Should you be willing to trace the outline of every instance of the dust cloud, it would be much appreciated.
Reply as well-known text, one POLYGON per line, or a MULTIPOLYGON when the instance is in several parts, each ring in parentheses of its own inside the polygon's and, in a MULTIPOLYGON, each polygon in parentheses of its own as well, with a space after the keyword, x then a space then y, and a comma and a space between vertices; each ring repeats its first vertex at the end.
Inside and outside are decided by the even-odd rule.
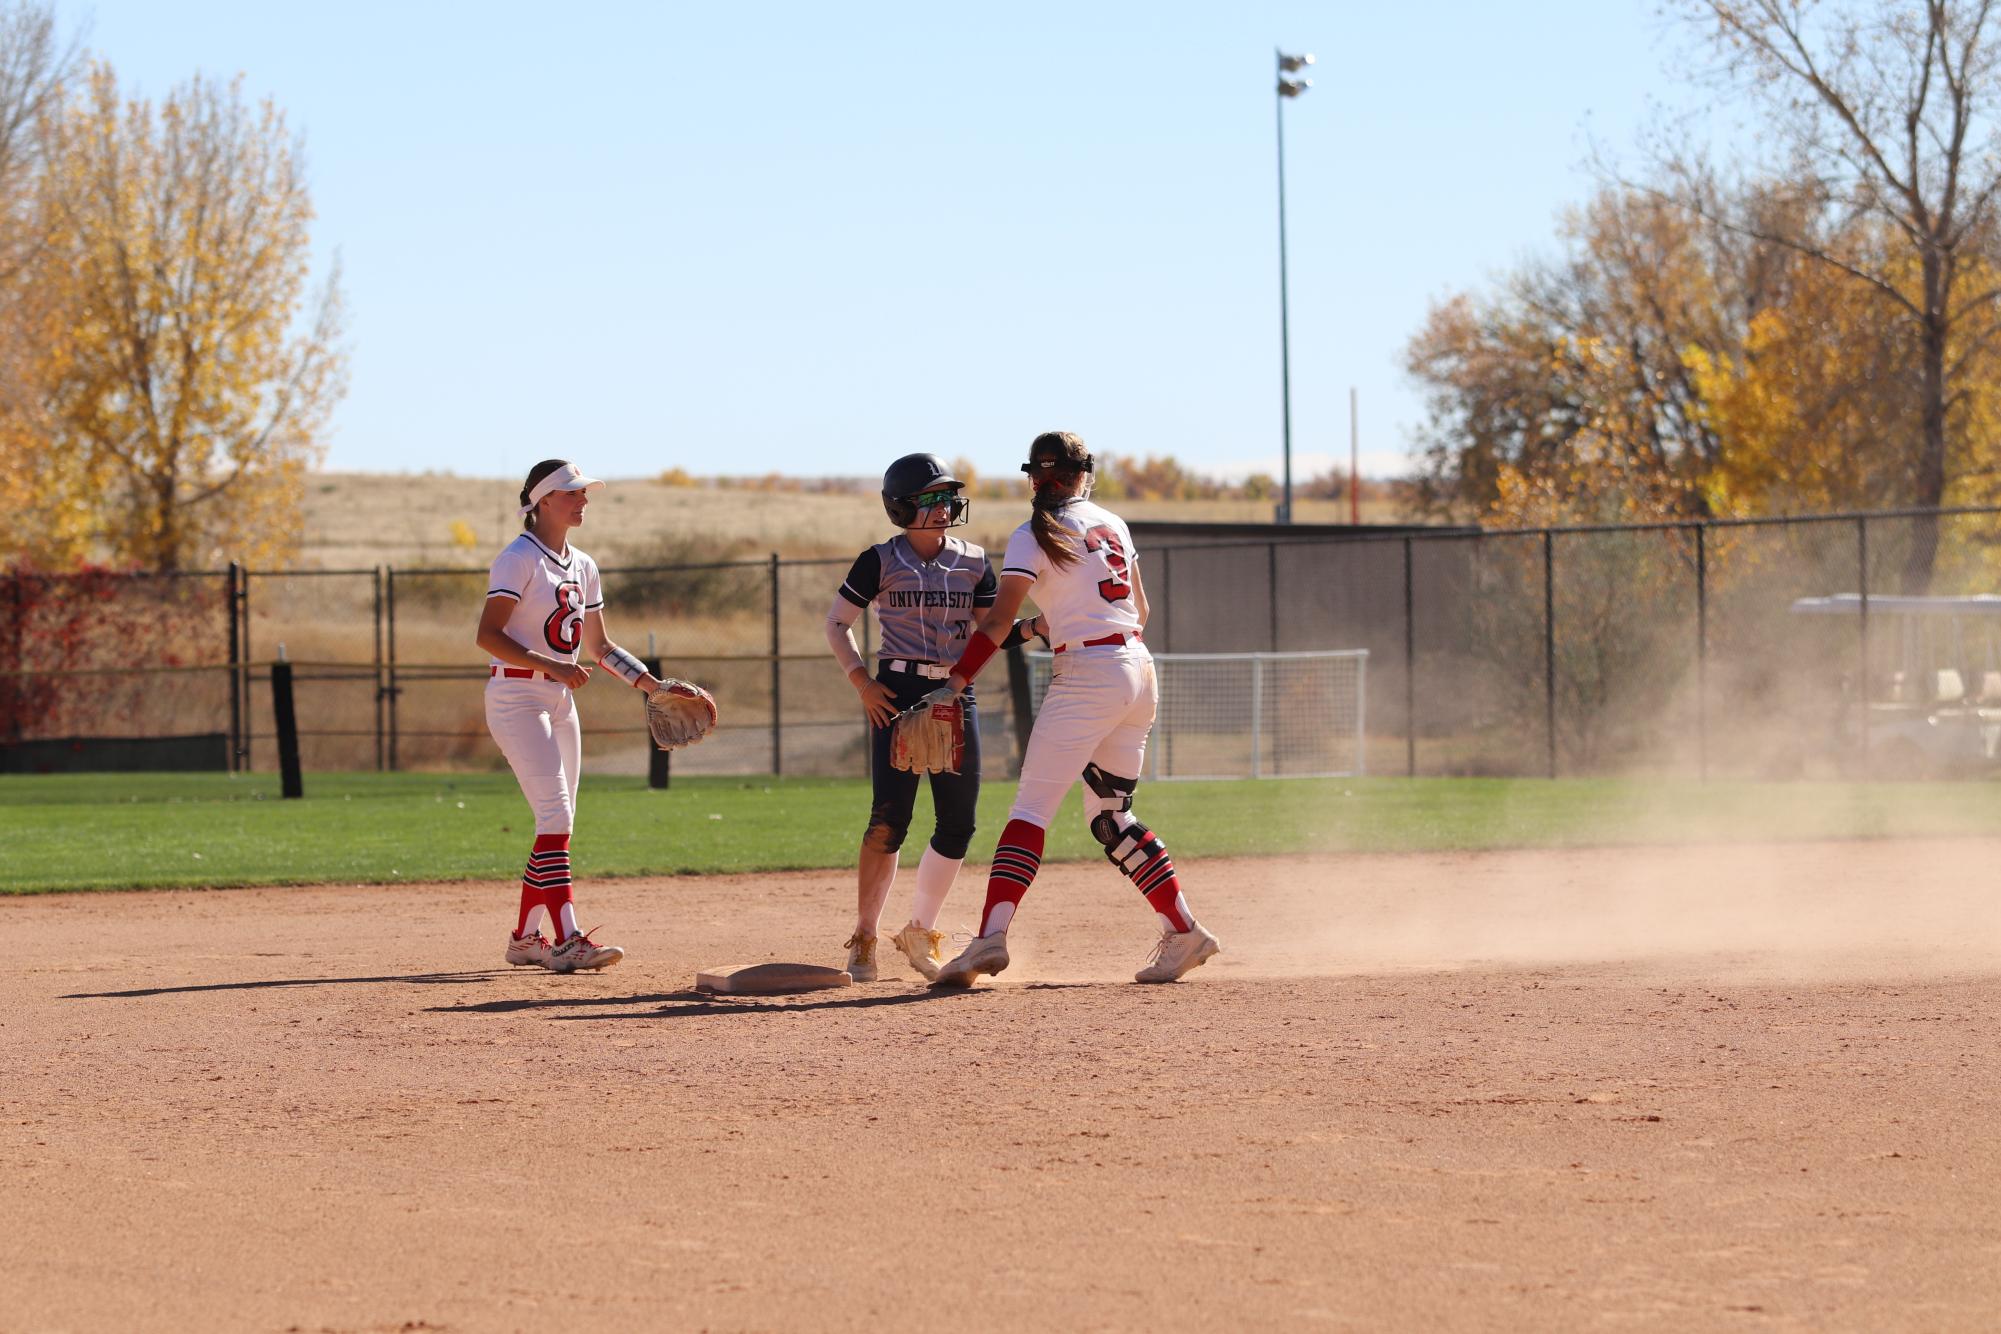
POLYGON ((1876 978, 1994 971, 2001 966, 2001 896, 1996 890, 2001 838, 1958 838, 1312 857, 1296 877, 1317 883, 1314 917, 1289 945, 1280 933, 1263 963, 1281 975, 1653 961, 1665 972, 1744 977, 1876 978))

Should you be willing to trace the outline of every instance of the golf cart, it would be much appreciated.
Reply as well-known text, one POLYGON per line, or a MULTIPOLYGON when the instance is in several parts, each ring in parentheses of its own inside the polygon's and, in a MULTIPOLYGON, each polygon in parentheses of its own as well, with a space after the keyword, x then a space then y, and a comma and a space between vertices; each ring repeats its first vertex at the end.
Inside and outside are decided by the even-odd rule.
MULTIPOLYGON (((1963 776, 1990 771, 2001 764, 2001 594, 1967 596, 1871 595, 1868 599, 1867 699, 1861 701, 1860 716, 1867 719, 1867 770, 1872 776, 1895 778, 1963 776)), ((1859 632, 1864 599, 1854 593, 1796 599, 1789 608, 1794 614, 1850 618, 1859 632)), ((1855 750, 1856 710, 1844 709, 1833 740, 1845 752, 1855 750)), ((1844 677, 1844 697, 1855 704, 1857 694, 1852 677, 1844 677)))

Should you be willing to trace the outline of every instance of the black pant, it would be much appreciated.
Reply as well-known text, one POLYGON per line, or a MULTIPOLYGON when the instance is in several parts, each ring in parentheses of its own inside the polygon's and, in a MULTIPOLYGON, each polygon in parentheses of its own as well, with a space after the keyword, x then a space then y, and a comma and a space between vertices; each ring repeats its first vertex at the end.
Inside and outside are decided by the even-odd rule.
MULTIPOLYGON (((930 775, 936 825, 930 845, 940 856, 956 859, 965 857, 975 830, 975 811, 980 785, 980 750, 977 707, 971 686, 960 696, 964 714, 964 754, 959 774, 944 772, 930 775)), ((863 845, 878 851, 895 851, 901 846, 912 818, 920 774, 895 769, 890 762, 892 728, 871 728, 873 801, 863 845)), ((881 667, 875 679, 892 691, 897 709, 909 708, 925 695, 946 682, 907 672, 894 672, 881 667)))

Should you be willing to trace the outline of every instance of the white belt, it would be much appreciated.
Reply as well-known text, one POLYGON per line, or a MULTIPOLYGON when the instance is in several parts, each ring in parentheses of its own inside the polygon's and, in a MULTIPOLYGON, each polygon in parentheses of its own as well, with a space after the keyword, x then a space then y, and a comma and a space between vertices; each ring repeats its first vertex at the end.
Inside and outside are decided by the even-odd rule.
POLYGON ((951 668, 941 664, 911 660, 887 659, 882 661, 882 666, 889 671, 912 674, 931 679, 944 679, 950 676, 951 668))

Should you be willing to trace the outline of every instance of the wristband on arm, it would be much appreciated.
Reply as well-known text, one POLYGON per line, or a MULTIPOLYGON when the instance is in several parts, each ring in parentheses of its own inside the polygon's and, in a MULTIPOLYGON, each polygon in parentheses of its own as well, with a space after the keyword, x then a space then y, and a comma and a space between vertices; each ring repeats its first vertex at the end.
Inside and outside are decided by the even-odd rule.
POLYGON ((1002 649, 1012 648, 1038 636, 1032 628, 1035 622, 1035 617, 1015 620, 1006 637, 1001 640, 998 647, 1002 649))
POLYGON ((609 645, 598 660, 603 667, 635 687, 648 672, 642 662, 628 651, 616 645, 609 645))
POLYGON ((984 633, 974 633, 966 650, 951 671, 970 684, 998 648, 995 642, 984 633))

